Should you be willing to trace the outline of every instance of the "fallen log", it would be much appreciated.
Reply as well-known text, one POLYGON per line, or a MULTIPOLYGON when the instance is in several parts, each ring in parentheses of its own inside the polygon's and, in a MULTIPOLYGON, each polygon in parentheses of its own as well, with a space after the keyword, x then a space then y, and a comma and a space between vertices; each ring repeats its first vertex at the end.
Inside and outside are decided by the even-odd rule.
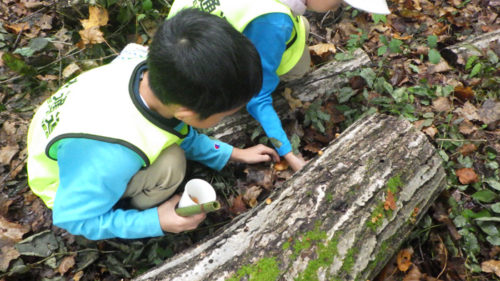
POLYGON ((244 280, 287 280, 371 280, 385 265, 445 186, 445 174, 440 157, 424 135, 407 121, 385 115, 377 114, 359 119, 327 147, 322 155, 312 160, 300 171, 273 191, 270 204, 263 203, 236 218, 223 229, 203 242, 173 257, 160 266, 136 278, 135 280, 244 280))

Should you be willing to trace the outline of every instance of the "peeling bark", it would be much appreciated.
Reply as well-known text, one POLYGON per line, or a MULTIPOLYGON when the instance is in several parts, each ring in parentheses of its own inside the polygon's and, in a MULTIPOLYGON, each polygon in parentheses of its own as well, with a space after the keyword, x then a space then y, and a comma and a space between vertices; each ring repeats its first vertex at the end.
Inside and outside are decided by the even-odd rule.
POLYGON ((299 172, 271 193, 272 204, 263 203, 235 219, 225 228, 203 242, 173 257, 160 266, 134 280, 224 280, 239 275, 244 277, 243 268, 250 274, 266 274, 267 280, 310 280, 314 278, 321 280, 371 280, 393 255, 421 217, 443 189, 445 184, 445 173, 437 152, 422 133, 414 128, 409 122, 385 115, 378 114, 359 119, 327 147, 322 155, 312 160, 299 172), (394 193, 396 206, 394 210, 383 209, 389 189, 394 193))

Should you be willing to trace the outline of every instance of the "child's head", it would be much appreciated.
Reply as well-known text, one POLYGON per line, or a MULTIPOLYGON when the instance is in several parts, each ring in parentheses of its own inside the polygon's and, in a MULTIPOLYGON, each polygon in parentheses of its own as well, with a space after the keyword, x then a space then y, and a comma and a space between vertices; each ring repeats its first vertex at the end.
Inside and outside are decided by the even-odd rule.
POLYGON ((371 13, 384 14, 389 14, 390 12, 387 5, 386 0, 305 0, 306 5, 308 9, 318 12, 325 12, 329 10, 333 10, 337 9, 342 2, 345 2, 350 5, 358 9, 366 11, 371 13))
POLYGON ((252 43, 225 20, 205 12, 195 9, 185 9, 159 26, 157 31, 149 48, 148 65, 149 85, 156 97, 163 103, 183 106, 197 113, 200 121, 215 114, 232 111, 243 106, 262 88, 262 72, 260 58, 252 43))

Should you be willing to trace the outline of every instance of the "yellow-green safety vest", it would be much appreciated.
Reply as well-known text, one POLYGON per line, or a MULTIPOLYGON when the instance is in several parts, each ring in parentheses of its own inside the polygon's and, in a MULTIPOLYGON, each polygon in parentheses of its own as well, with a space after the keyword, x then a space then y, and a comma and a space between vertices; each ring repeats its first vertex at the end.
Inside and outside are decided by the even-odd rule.
POLYGON ((117 61, 85 72, 68 82, 40 106, 34 116, 29 128, 27 141, 28 147, 28 154, 27 165, 29 185, 33 192, 41 198, 49 208, 52 208, 59 183, 59 171, 57 161, 57 142, 66 138, 86 138, 121 144, 131 149, 140 155, 145 167, 154 162, 163 149, 175 143, 180 144, 183 138, 188 132, 188 126, 184 126, 180 133, 154 124, 141 113, 132 96, 132 77, 137 67, 145 58, 122 61, 117 61))
POLYGON ((303 16, 295 16, 288 7, 277 0, 175 0, 171 8, 167 18, 171 17, 184 8, 194 7, 226 19, 231 24, 241 33, 249 23, 256 18, 262 15, 270 13, 283 13, 289 15, 293 22, 294 27, 291 37, 287 43, 287 48, 282 57, 281 62, 276 72, 280 76, 291 70, 298 62, 303 54, 306 43, 306 27, 303 16))

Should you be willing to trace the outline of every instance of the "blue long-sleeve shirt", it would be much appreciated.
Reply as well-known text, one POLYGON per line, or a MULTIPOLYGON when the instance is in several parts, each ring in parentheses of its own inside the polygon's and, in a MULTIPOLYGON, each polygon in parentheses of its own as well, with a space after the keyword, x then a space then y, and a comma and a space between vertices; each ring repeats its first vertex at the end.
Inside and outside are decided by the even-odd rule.
POLYGON ((263 73, 263 85, 261 90, 247 105, 247 110, 262 126, 267 136, 271 139, 275 139, 279 145, 274 146, 281 157, 292 150, 291 144, 283 128, 280 120, 272 104, 272 97, 271 95, 279 83, 279 78, 276 73, 286 47, 286 43, 290 38, 293 28, 293 23, 288 15, 280 13, 271 13, 259 17, 254 20, 247 26, 243 32, 252 42, 256 48, 261 58, 263 73))
MULTIPOLYGON (((60 183, 56 193, 53 209, 53 223, 75 235, 82 235, 93 240, 117 237, 124 238, 137 238, 161 236, 163 233, 159 223, 158 212, 156 207, 142 211, 113 209, 114 206, 123 195, 131 178, 143 167, 144 161, 138 154, 129 148, 119 144, 84 138, 69 138, 58 142, 57 159, 59 170, 60 183)), ((211 168, 218 170, 222 169, 229 160, 233 147, 227 144, 210 138, 190 128, 189 133, 184 139, 180 146, 185 152, 186 158, 200 162, 211 168)), ((145 51, 142 46, 134 45, 125 49, 116 60, 123 60, 143 56, 145 51)), ((185 124, 181 122, 173 129, 180 131, 185 124)), ((138 94, 138 82, 134 88, 136 97, 138 94)))

